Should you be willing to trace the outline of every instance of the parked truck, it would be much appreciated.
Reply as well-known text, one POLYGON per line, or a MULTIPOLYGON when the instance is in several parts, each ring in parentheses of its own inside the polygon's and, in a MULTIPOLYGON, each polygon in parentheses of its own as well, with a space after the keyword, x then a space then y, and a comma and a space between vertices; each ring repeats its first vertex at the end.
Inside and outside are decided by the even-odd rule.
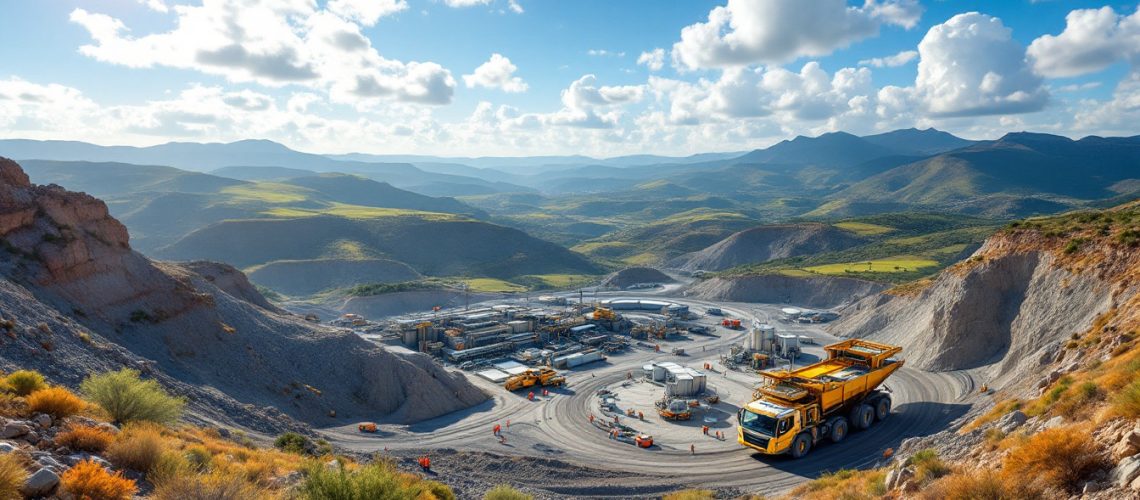
POLYGON ((753 395, 754 400, 738 412, 738 443, 766 454, 789 454, 795 458, 802 458, 817 444, 825 439, 837 443, 843 441, 852 430, 864 430, 890 416, 891 400, 888 393, 877 388, 905 362, 896 358, 903 348, 857 339, 852 339, 825 347, 827 359, 795 370, 774 370, 760 372, 762 382, 753 395))
POLYGON ((512 376, 507 379, 504 385, 508 391, 515 391, 519 389, 540 385, 545 387, 558 386, 565 384, 566 380, 564 376, 559 375, 555 370, 548 368, 541 368, 537 370, 529 370, 512 376))

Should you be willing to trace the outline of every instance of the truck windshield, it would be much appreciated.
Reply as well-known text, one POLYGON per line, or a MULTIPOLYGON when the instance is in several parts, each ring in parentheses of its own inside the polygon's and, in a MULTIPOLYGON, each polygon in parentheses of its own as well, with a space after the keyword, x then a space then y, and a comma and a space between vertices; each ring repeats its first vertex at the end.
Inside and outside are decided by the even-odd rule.
POLYGON ((750 430, 770 436, 776 436, 776 428, 777 420, 772 417, 756 413, 745 409, 740 413, 740 425, 750 430))

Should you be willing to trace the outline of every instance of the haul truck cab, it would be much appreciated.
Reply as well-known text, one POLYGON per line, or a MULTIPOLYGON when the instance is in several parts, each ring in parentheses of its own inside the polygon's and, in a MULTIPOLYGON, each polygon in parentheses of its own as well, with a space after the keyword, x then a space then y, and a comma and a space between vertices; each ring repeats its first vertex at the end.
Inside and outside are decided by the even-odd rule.
POLYGON ((741 409, 738 415, 738 443, 766 454, 790 453, 795 459, 806 455, 814 445, 825 438, 837 443, 843 441, 851 430, 863 430, 889 417, 891 406, 890 395, 877 389, 887 377, 903 366, 904 362, 895 358, 902 348, 858 339, 852 339, 825 347, 827 359, 792 371, 776 370, 758 372, 763 380, 753 395, 754 400, 741 409))

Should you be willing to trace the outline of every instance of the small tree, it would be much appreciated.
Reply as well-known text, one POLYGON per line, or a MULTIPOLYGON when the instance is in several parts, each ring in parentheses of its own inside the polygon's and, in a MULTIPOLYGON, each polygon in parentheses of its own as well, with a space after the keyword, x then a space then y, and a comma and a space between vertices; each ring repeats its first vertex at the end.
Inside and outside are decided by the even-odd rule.
POLYGON ((123 369, 118 371, 91 376, 84 380, 80 387, 82 393, 89 399, 105 409, 116 423, 123 423, 139 421, 147 421, 166 424, 176 421, 182 414, 185 404, 183 399, 171 396, 154 380, 141 380, 138 371, 130 369, 123 369))

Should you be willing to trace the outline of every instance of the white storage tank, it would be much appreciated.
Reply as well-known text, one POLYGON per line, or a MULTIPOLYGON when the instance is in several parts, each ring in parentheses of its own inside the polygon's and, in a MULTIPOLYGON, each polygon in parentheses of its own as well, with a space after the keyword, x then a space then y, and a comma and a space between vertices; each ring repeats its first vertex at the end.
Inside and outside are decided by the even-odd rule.
POLYGON ((666 380, 666 375, 667 371, 665 367, 661 365, 654 365, 652 371, 652 379, 655 381, 661 382, 666 380))

